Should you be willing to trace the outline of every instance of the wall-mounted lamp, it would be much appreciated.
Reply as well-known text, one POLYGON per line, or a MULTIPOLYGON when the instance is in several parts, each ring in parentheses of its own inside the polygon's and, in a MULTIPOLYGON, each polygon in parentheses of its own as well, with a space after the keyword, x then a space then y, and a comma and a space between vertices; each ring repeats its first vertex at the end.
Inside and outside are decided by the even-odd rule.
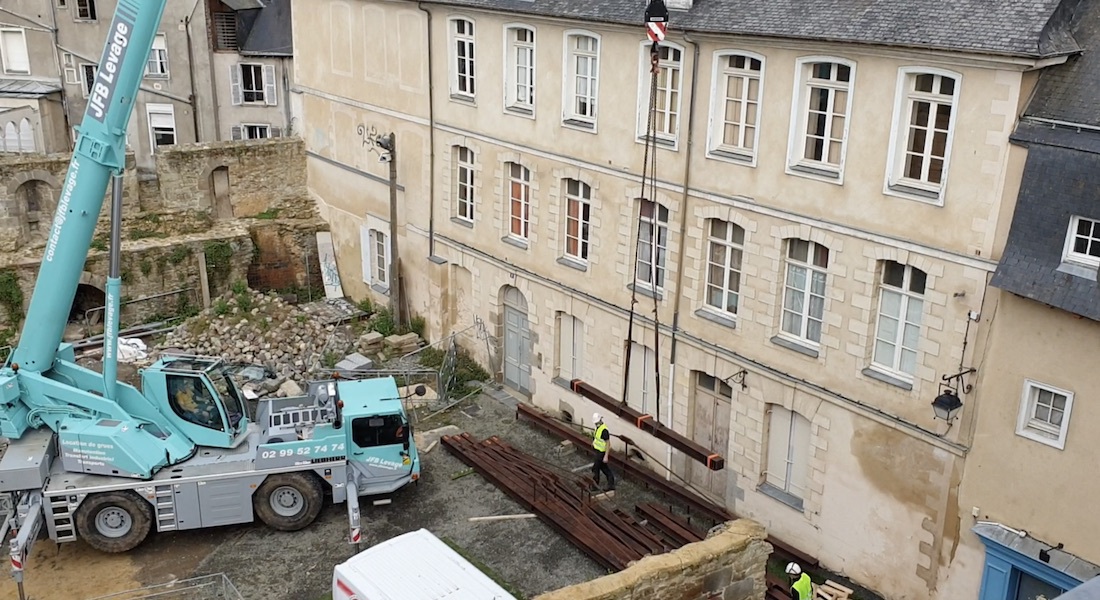
POLYGON ((952 423, 963 405, 956 390, 961 389, 964 394, 972 391, 972 385, 967 383, 963 380, 964 376, 976 372, 975 368, 970 368, 951 376, 946 375, 942 377, 945 386, 932 403, 935 417, 943 420, 952 423), (958 380, 953 388, 951 382, 958 380))
POLYGON ((740 384, 742 391, 747 390, 747 383, 745 382, 745 378, 747 374, 747 369, 742 369, 734 374, 722 380, 726 382, 731 383, 729 382, 740 384))
POLYGON ((1045 563, 1049 563, 1050 559, 1050 551, 1061 550, 1065 547, 1063 543, 1059 543, 1055 546, 1050 548, 1049 551, 1046 549, 1041 549, 1038 556, 1041 561, 1045 563))

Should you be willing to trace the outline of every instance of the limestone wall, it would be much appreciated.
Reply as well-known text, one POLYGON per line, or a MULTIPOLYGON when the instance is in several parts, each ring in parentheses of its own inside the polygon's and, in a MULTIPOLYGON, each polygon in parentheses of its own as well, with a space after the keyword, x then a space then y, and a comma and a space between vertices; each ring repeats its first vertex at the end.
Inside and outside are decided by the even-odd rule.
POLYGON ((535 600, 762 600, 765 592, 765 563, 773 547, 765 541, 766 535, 764 527, 755 522, 742 519, 727 523, 724 531, 703 541, 687 545, 674 552, 645 558, 621 572, 537 596, 535 600))

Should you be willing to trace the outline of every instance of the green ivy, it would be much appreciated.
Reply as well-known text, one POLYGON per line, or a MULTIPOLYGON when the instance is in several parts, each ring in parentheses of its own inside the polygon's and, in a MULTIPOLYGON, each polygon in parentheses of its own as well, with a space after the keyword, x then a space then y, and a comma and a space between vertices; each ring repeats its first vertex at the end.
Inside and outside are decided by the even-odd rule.
POLYGON ((204 250, 208 275, 210 279, 212 290, 220 289, 228 280, 232 268, 231 260, 233 253, 232 246, 226 241, 209 241, 204 244, 204 250))
POLYGON ((148 277, 152 271, 153 267, 153 263, 147 258, 142 258, 139 263, 139 267, 141 272, 144 276, 148 277))
POLYGON ((24 295, 17 276, 15 272, 11 270, 0 271, 0 305, 4 306, 10 321, 13 325, 17 325, 24 318, 24 295))

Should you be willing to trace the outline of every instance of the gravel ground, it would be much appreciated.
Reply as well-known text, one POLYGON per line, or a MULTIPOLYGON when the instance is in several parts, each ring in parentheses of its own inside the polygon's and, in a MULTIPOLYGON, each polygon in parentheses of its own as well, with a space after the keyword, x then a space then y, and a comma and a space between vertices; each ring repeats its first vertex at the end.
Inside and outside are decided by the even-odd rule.
MULTIPOLYGON (((80 542, 56 546, 47 540, 38 543, 27 570, 27 590, 32 600, 63 600, 86 599, 134 588, 207 574, 225 573, 246 600, 323 600, 330 591, 333 566, 355 554, 356 548, 346 542, 347 528, 346 505, 328 505, 314 524, 302 531, 287 534, 271 530, 259 523, 153 535, 141 547, 119 556, 97 553, 80 542)), ((521 597, 531 597, 544 592, 602 576, 606 571, 538 519, 469 522, 467 518, 529 512, 476 473, 453 480, 466 466, 439 444, 422 458, 422 479, 391 496, 392 504, 377 506, 363 502, 363 548, 422 527, 450 541, 521 597)), ((418 434, 449 425, 480 439, 496 434, 517 448, 568 471, 591 463, 584 453, 559 453, 559 440, 515 419, 515 403, 499 392, 477 396, 416 426, 418 434)), ((637 502, 662 500, 628 482, 621 482, 611 503, 631 513, 637 502)), ((0 581, 0 597, 16 597, 10 581, 0 581)))

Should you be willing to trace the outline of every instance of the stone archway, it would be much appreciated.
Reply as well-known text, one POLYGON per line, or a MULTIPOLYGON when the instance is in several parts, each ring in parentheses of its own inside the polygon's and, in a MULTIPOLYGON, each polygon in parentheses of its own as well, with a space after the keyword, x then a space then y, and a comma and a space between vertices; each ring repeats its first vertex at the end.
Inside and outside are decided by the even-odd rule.
POLYGON ((213 169, 210 174, 210 181, 209 183, 214 217, 218 219, 230 219, 234 217, 230 194, 229 168, 226 166, 220 166, 213 169))
POLYGON ((523 393, 531 393, 531 356, 532 336, 530 331, 527 301, 521 291, 513 286, 504 286, 501 290, 503 309, 503 351, 504 356, 503 367, 503 380, 505 385, 523 393))
POLYGON ((80 283, 77 288, 68 319, 70 323, 84 324, 87 313, 89 324, 98 324, 103 318, 103 311, 99 310, 89 314, 88 310, 104 307, 106 299, 105 290, 88 283, 80 283))
POLYGON ((19 214, 23 233, 27 241, 42 241, 47 237, 50 227, 50 222, 54 214, 54 206, 56 201, 54 189, 47 182, 40 179, 32 179, 22 182, 15 191, 16 206, 19 214))

